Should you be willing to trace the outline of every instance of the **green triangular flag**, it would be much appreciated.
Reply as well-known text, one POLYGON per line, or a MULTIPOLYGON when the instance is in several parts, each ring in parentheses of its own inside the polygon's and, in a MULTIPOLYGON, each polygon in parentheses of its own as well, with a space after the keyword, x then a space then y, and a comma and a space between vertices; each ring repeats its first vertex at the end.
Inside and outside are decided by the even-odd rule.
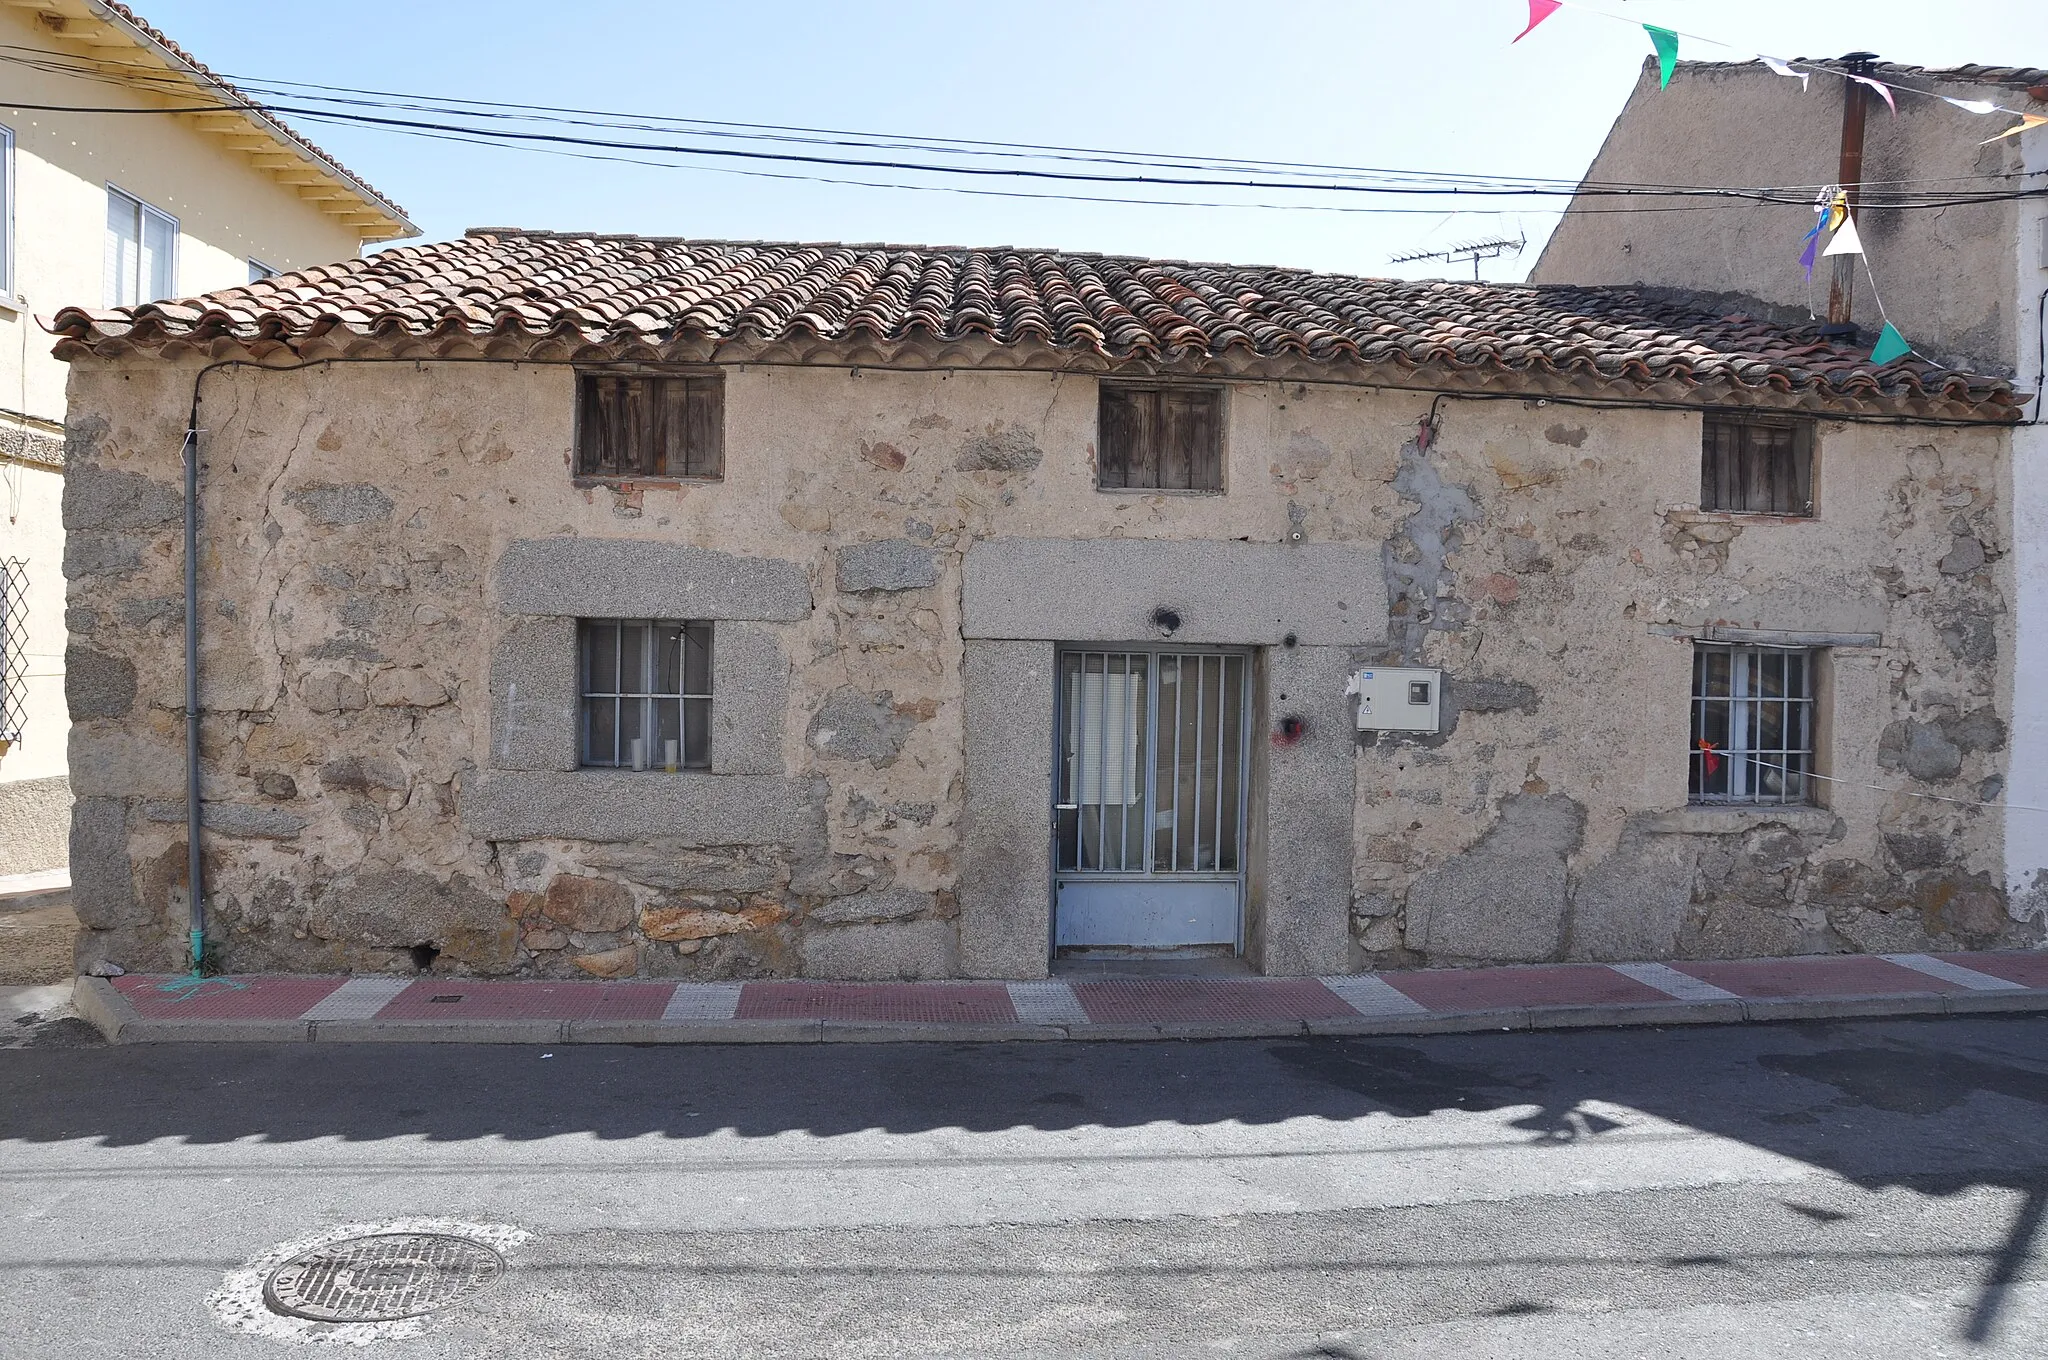
POLYGON ((1886 320, 1871 355, 1871 362, 1876 365, 1886 364, 1911 352, 1910 347, 1902 335, 1890 322, 1886 320))
POLYGON ((1667 87, 1674 71, 1678 53, 1679 39, 1676 33, 1665 28, 1644 24, 1644 28, 1650 37, 1658 57, 1660 73, 1660 89, 1667 87))

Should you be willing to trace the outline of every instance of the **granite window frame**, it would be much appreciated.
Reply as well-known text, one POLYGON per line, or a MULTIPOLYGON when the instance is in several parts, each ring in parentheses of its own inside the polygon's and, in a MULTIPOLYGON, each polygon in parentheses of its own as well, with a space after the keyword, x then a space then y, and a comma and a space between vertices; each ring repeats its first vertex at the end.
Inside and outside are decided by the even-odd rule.
POLYGON ((575 485, 606 485, 633 482, 720 482, 725 478, 725 383, 723 373, 713 370, 609 366, 576 369, 572 468, 575 485))
POLYGON ((710 769, 714 712, 714 625, 711 621, 589 618, 577 620, 577 768, 675 772, 710 769), (665 650, 672 645, 673 655, 665 659, 665 650))

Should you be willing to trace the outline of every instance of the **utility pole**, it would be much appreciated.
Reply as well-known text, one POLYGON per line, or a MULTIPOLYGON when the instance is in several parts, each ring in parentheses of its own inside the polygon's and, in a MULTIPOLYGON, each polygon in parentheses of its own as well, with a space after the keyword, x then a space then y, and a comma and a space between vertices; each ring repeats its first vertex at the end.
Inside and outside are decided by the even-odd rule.
MULTIPOLYGON (((1856 80, 1844 80, 1844 101, 1837 182, 1845 195, 1852 218, 1859 199, 1858 191, 1863 173, 1864 140, 1869 88, 1856 80)), ((1857 256, 1836 255, 1832 259, 1826 324, 1820 329, 1823 337, 1854 337, 1857 331, 1853 318, 1853 296, 1857 256)), ((1858 51, 1846 55, 1840 60, 1844 70, 1852 74, 1869 75, 1878 54, 1858 51)))

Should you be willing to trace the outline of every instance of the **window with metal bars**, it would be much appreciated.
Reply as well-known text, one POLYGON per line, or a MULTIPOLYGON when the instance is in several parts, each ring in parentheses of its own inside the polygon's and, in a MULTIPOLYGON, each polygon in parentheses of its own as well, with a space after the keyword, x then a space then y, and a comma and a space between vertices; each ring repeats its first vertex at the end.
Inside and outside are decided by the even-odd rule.
POLYGON ((1805 419, 1709 414, 1704 418, 1700 505, 1701 510, 1808 517, 1813 513, 1813 477, 1814 423, 1805 419))
POLYGON ((1689 799, 1701 804, 1802 804, 1811 801, 1815 654, 1808 649, 1696 643, 1694 652, 1689 799))
POLYGON ((583 766, 668 771, 710 767, 713 625, 707 622, 581 620, 579 634, 580 749, 583 766))
POLYGON ((1222 391, 1216 388, 1103 383, 1100 392, 1097 451, 1099 489, 1223 490, 1222 427, 1222 391))
POLYGON ((0 560, 0 746, 21 742, 26 722, 26 673, 28 636, 27 563, 20 559, 0 560))
POLYGON ((667 375, 580 373, 575 472, 580 477, 615 479, 642 478, 722 478, 723 469, 723 379, 715 375, 667 375))

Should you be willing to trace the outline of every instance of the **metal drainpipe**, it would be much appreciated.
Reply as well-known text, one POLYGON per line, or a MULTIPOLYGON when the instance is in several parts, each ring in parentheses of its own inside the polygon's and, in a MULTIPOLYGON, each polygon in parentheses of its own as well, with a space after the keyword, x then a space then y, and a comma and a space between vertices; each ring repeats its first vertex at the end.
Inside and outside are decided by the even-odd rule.
POLYGON ((184 471, 184 613, 186 738, 186 771, 190 947, 192 972, 197 977, 203 965, 205 925, 204 884, 201 838, 201 811, 197 554, 198 472, 198 431, 196 427, 197 386, 195 382, 194 417, 186 433, 184 471))

